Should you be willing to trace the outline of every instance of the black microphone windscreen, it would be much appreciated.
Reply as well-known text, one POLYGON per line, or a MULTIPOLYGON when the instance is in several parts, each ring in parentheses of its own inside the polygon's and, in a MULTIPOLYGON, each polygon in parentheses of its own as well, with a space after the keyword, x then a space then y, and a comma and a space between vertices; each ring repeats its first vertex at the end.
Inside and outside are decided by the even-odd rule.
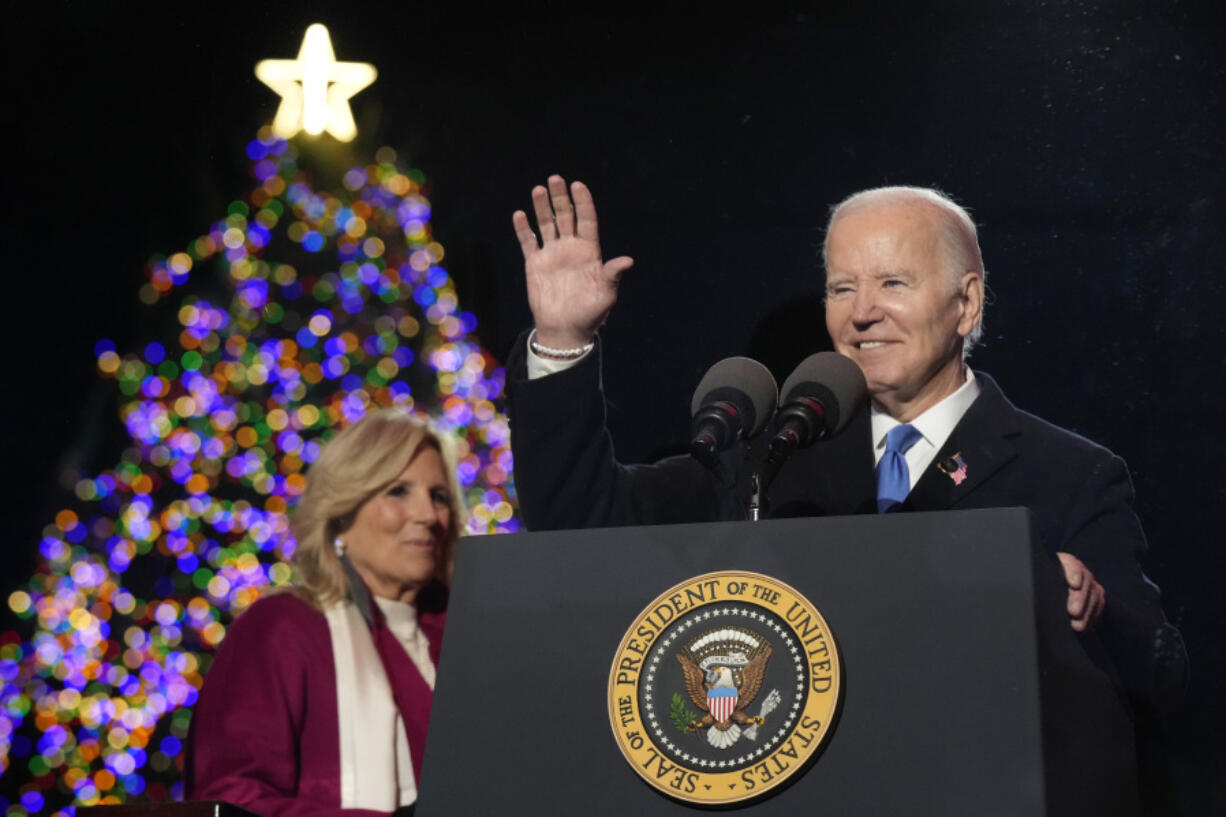
POLYGON ((850 421, 865 402, 867 395, 867 385, 862 372, 857 364, 848 358, 835 352, 829 351, 812 354, 803 360, 786 380, 781 390, 782 403, 786 405, 790 400, 800 397, 818 398, 825 410, 828 433, 832 436, 840 432, 850 421))
POLYGON ((703 377, 693 395, 691 411, 695 415, 707 404, 715 392, 730 389, 742 393, 749 399, 753 412, 750 427, 745 430, 745 437, 751 437, 760 431, 774 414, 779 394, 776 382, 770 372, 763 364, 746 357, 729 357, 714 364, 703 377))

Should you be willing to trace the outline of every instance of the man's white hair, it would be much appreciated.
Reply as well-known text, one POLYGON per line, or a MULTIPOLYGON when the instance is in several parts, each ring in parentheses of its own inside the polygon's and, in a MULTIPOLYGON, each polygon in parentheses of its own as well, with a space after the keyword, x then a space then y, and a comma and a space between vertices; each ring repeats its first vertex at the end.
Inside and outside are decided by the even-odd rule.
MULTIPOLYGON (((956 290, 966 272, 977 272, 986 287, 986 274, 979 245, 976 227, 968 212, 942 191, 932 188, 905 186, 888 186, 863 190, 853 194, 831 208, 823 249, 823 265, 828 275, 828 247, 831 230, 838 219, 855 211, 903 203, 927 203, 940 218, 942 229, 940 240, 943 248, 944 262, 952 287, 956 290)), ((971 351, 982 339, 982 306, 979 321, 963 342, 963 358, 968 357, 971 351)))

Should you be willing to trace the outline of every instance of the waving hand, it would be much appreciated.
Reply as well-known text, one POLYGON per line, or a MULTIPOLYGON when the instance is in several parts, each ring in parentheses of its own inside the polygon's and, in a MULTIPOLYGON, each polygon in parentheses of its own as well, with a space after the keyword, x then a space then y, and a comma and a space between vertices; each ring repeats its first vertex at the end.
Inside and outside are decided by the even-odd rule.
POLYGON ((568 189, 562 176, 553 175, 548 178, 548 187, 536 185, 531 194, 533 210, 540 233, 539 244, 525 211, 519 210, 512 215, 513 225, 524 255, 527 293, 536 328, 536 340, 542 346, 572 350, 589 342, 616 302, 618 282, 622 273, 634 264, 627 255, 603 261, 599 244, 596 210, 590 191, 582 182, 574 181, 568 189))

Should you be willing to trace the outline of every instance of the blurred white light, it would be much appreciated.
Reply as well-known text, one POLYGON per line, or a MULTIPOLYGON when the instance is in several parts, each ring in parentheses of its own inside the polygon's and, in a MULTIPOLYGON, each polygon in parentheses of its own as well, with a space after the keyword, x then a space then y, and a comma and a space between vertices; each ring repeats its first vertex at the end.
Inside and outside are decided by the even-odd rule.
POLYGON ((340 141, 350 141, 356 136, 356 127, 348 102, 351 97, 374 81, 377 76, 376 68, 368 63, 336 61, 327 27, 317 23, 307 29, 296 60, 263 60, 254 67, 257 77, 283 97, 273 121, 273 132, 286 139, 303 130, 312 135, 327 132, 340 141))

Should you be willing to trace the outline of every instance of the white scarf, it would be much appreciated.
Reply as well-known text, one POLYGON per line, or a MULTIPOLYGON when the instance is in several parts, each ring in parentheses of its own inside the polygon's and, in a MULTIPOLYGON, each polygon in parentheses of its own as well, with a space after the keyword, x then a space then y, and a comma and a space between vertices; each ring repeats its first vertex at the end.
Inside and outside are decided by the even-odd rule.
POLYGON ((388 812, 416 802, 417 792, 407 735, 386 674, 368 626, 352 601, 330 607, 325 612, 331 638, 336 680, 339 745, 341 809, 357 808, 388 812))

